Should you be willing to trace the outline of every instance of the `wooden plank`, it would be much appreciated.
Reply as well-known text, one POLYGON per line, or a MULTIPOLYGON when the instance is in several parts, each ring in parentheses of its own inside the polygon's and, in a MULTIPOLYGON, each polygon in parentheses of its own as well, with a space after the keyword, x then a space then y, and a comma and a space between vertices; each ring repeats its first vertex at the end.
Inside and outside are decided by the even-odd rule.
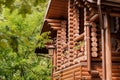
MULTIPOLYGON (((59 74, 59 73, 68 71, 67 73, 69 73, 69 70, 71 72, 70 70, 73 70, 74 72, 75 68, 78 69, 81 67, 79 66, 86 66, 87 65, 86 62, 81 62, 81 63, 71 66, 62 70, 58 71, 52 74, 55 74, 53 75, 59 74)), ((64 74, 66 74, 65 72, 64 74)))

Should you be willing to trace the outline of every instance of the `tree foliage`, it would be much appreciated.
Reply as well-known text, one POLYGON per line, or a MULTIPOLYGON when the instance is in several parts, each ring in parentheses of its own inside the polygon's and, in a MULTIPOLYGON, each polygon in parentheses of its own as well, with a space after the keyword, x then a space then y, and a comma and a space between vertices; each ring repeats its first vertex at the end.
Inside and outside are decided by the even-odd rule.
MULTIPOLYGON (((30 9, 35 10, 31 13, 33 14, 26 14, 26 17, 23 17, 23 15, 19 14, 20 10, 18 8, 14 9, 11 13, 11 9, 7 8, 2 8, 2 11, 0 17, 0 80, 50 80, 50 66, 51 68, 50 60, 46 58, 41 57, 37 57, 34 52, 36 47, 44 47, 44 43, 49 40, 48 33, 44 33, 41 35, 39 35, 39 30, 41 25, 42 26, 46 3, 39 3, 43 5, 38 7, 42 8, 41 10, 40 13, 36 7, 33 7, 38 5, 38 3, 34 3, 37 1, 41 1, 45 2, 45 0, 3 0, 1 2, 0 0, 0 5, 4 5, 8 7, 12 6, 16 1, 28 1, 28 3, 27 2, 24 4, 32 3, 35 5, 30 9), (35 1, 33 2, 31 1, 35 1), (7 3, 8 2, 10 3, 7 3)), ((22 7, 23 5, 19 6, 22 7)), ((21 3, 22 5, 22 2, 21 3)))
POLYGON ((2 13, 3 7, 5 7, 9 8, 11 12, 16 9, 20 10, 19 11, 19 14, 21 14, 25 17, 27 13, 30 14, 33 12, 33 6, 35 9, 36 7, 38 11, 41 12, 43 8, 44 10, 44 7, 40 7, 45 5, 47 5, 45 3, 49 0, 0 0, 0 10, 2 13), (44 4, 43 5, 43 3, 44 3, 44 4), (40 5, 41 5, 42 6, 40 6, 40 5))

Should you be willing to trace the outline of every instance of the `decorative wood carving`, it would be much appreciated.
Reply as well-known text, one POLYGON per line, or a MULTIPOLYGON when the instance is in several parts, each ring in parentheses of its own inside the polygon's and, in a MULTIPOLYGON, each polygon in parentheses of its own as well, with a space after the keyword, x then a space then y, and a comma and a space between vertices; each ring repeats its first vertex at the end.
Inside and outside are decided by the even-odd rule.
POLYGON ((98 56, 97 52, 98 50, 97 45, 98 47, 97 42, 97 28, 96 23, 92 22, 91 23, 91 42, 92 40, 91 45, 91 50, 92 52, 91 53, 92 57, 97 57, 98 56))
POLYGON ((60 70, 61 68, 61 55, 62 51, 61 38, 61 32, 62 34, 61 29, 60 29, 58 30, 57 31, 57 70, 60 70))
POLYGON ((74 48, 74 40, 73 42, 74 38, 74 15, 73 17, 74 13, 73 10, 74 12, 73 8, 74 10, 73 6, 74 8, 73 4, 73 0, 68 0, 68 45, 69 57, 69 61, 70 65, 73 65, 74 56, 73 52, 74 54, 73 46, 74 48))

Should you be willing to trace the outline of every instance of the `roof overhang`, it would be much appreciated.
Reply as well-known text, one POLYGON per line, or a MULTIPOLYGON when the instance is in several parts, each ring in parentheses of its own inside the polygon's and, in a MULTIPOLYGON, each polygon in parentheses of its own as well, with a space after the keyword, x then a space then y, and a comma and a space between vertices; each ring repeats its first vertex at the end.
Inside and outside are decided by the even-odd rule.
POLYGON ((48 5, 48 6, 44 20, 43 26, 40 32, 40 33, 49 31, 53 32, 51 34, 51 36, 54 36, 54 32, 55 33, 57 32, 52 29, 51 28, 46 19, 50 19, 59 20, 67 20, 68 16, 68 0, 50 0, 49 4, 48 5))
MULTIPOLYGON (((47 19, 62 20, 67 20, 68 16, 68 0, 50 0, 47 10, 44 20, 44 23, 42 28, 40 32, 40 33, 49 31, 53 32, 51 34, 51 36, 55 36, 56 32, 56 31, 53 30, 48 23, 47 19)), ((116 14, 117 12, 119 17, 120 9, 120 0, 102 0, 102 6, 107 6, 109 9, 109 5, 111 9, 115 9, 111 11, 114 11, 116 14)), ((93 3, 96 7, 97 5, 97 0, 86 0, 91 3, 93 3)))

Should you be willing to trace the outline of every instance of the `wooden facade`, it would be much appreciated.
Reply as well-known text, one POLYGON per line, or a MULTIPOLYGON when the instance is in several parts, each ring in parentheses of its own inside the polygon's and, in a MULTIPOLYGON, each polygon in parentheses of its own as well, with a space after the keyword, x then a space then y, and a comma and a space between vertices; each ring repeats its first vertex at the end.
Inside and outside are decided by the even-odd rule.
POLYGON ((52 76, 52 80, 120 80, 120 0, 51 0, 46 14, 42 31, 43 32, 51 31, 51 35, 50 35, 53 40, 52 46, 56 47, 55 48, 53 52, 52 59, 53 63, 52 76))

